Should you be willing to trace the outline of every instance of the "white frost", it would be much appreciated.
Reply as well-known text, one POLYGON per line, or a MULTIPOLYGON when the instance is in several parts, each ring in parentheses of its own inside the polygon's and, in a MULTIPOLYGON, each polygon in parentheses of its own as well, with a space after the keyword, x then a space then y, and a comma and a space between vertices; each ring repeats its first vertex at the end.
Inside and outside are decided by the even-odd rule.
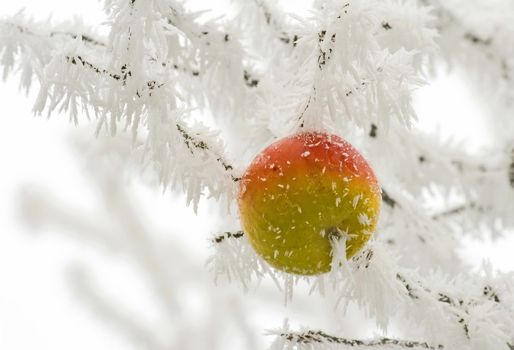
POLYGON ((360 194, 358 195, 356 195, 353 200, 352 205, 354 209, 356 208, 360 199, 362 195, 360 194))
POLYGON ((359 213, 358 216, 358 220, 361 225, 363 225, 367 226, 371 225, 371 221, 367 214, 363 213, 359 213))

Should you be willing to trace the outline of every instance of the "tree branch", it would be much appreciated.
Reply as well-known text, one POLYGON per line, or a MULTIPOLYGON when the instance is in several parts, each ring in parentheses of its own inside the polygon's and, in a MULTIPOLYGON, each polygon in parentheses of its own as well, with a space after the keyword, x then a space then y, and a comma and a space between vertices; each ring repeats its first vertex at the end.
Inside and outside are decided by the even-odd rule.
POLYGON ((95 39, 90 36, 83 34, 79 34, 67 31, 53 31, 49 34, 50 38, 58 35, 62 35, 67 36, 73 39, 80 38, 80 40, 84 42, 85 43, 90 44, 96 46, 104 47, 108 46, 105 43, 95 39))
POLYGON ((254 0, 256 4, 261 10, 267 24, 275 31, 279 34, 277 38, 279 40, 283 43, 287 45, 292 44, 293 47, 296 47, 298 39, 299 39, 298 35, 291 35, 283 28, 281 24, 279 24, 276 18, 272 13, 272 11, 268 5, 264 0, 254 0))
MULTIPOLYGON (((76 33, 69 31, 53 31, 48 34, 48 37, 65 36, 73 39, 80 38, 84 43, 103 48, 107 48, 107 44, 88 35, 80 33, 76 33)), ((184 72, 193 77, 200 77, 200 71, 195 69, 189 69, 176 63, 170 62, 164 62, 160 64, 164 67, 170 67, 177 71, 184 72)), ((250 88, 257 87, 260 81, 251 74, 248 70, 244 70, 243 75, 243 79, 246 85, 250 88)), ((38 34, 23 26, 11 23, 5 23, 8 25, 14 26, 22 33, 34 36, 38 36, 38 34)), ((229 42, 229 34, 224 34, 224 40, 229 42)), ((115 74, 112 78, 119 80, 119 76, 115 74)), ((84 64, 91 67, 90 68, 94 69, 89 62, 84 64)), ((156 58, 150 58, 151 61, 157 62, 156 58)), ((202 32, 202 35, 207 35, 209 32, 202 32)), ((108 73, 101 69, 97 69, 103 73, 108 73)), ((130 76, 132 72, 127 71, 128 76, 130 76)))
MULTIPOLYGON (((181 24, 182 20, 179 15, 180 11, 174 8, 171 8, 171 14, 166 19, 169 24, 181 30, 187 36, 189 41, 193 42, 192 38, 196 40, 200 40, 205 47, 210 47, 213 43, 218 42, 228 43, 234 40, 234 36, 227 32, 218 30, 207 24, 199 25, 191 21, 197 27, 193 30, 182 25, 181 24)), ((243 74, 243 78, 246 85, 251 88, 257 87, 259 83, 259 79, 255 78, 247 69, 244 69, 243 74)), ((190 73, 194 76, 199 76, 201 72, 194 70, 190 73)), ((176 69, 181 68, 175 64, 171 65, 176 69)), ((185 70, 187 69, 183 68, 181 69, 185 70)))
POLYGON ((244 232, 240 230, 241 231, 236 231, 235 233, 231 232, 226 232, 213 238, 212 241, 214 243, 221 243, 226 239, 237 238, 235 239, 240 238, 244 236, 244 232))
MULTIPOLYGON (((504 46, 504 44, 494 39, 494 37, 490 37, 484 38, 474 32, 473 28, 467 28, 465 24, 458 17, 453 14, 451 10, 445 7, 443 2, 431 0, 422 0, 422 3, 427 6, 431 6, 435 8, 438 15, 442 20, 446 19, 449 23, 461 28, 463 32, 462 38, 473 45, 482 52, 486 51, 488 53, 486 57, 491 60, 496 62, 498 65, 501 73, 501 77, 505 80, 511 81, 512 68, 507 62, 509 61, 509 57, 504 57, 503 53, 498 51, 498 47, 504 46)), ((442 23, 439 27, 439 31, 444 34, 445 28, 442 23)))
POLYGON ((462 213, 466 210, 469 209, 476 209, 476 211, 480 212, 484 212, 484 206, 478 205, 474 202, 471 202, 467 204, 463 204, 451 209, 446 210, 432 216, 433 220, 437 220, 441 218, 462 213))
POLYGON ((398 204, 396 200, 392 198, 386 190, 382 187, 382 198, 383 202, 392 208, 394 208, 398 204))
POLYGON ((204 141, 199 139, 197 133, 194 137, 190 132, 186 131, 184 126, 177 123, 176 125, 177 129, 182 136, 185 144, 189 150, 193 153, 193 149, 197 149, 210 152, 215 156, 217 161, 224 167, 225 171, 229 172, 230 178, 231 176, 232 181, 237 182, 241 179, 235 176, 230 172, 233 170, 233 166, 228 163, 224 158, 212 150, 212 148, 204 141))
MULTIPOLYGON (((75 39, 78 38, 85 43, 90 44, 96 46, 106 47, 107 45, 99 40, 95 39, 91 36, 81 33, 75 33, 68 31, 51 31, 48 35, 48 37, 65 36, 75 39)), ((18 29, 22 33, 34 36, 38 36, 39 35, 32 31, 28 28, 15 23, 3 22, 7 25, 12 26, 18 29)))
POLYGON ((404 340, 388 338, 384 337, 375 339, 365 340, 351 339, 333 336, 321 331, 308 330, 303 332, 276 332, 278 337, 283 338, 289 342, 295 344, 303 345, 326 344, 336 344, 343 345, 347 347, 364 348, 378 348, 394 346, 399 348, 412 349, 414 348, 435 350, 436 349, 444 349, 444 345, 430 345, 425 342, 404 340))
MULTIPOLYGON (((213 154, 217 161, 224 167, 225 171, 230 172, 230 176, 233 182, 237 182, 241 179, 235 176, 231 173, 234 168, 222 156, 218 154, 204 141, 198 138, 199 134, 193 135, 187 131, 185 126, 184 126, 176 122, 176 127, 182 137, 187 148, 193 153, 195 149, 200 150, 207 151, 213 154)), ((66 56, 67 63, 68 62, 75 65, 79 64, 94 71, 96 73, 105 75, 113 79, 121 82, 124 86, 127 80, 132 74, 124 64, 121 69, 121 74, 116 74, 94 65, 80 56, 66 56)), ((153 92, 151 91, 164 85, 152 80, 146 83, 148 90, 150 90, 149 95, 153 92)), ((137 97, 143 97, 139 89, 136 93, 137 97)))
MULTIPOLYGON (((408 293, 409 298, 416 300, 422 299, 424 294, 429 296, 433 300, 451 307, 451 313, 456 317, 457 321, 462 327, 466 337, 469 339, 469 325, 465 318, 469 315, 468 306, 477 304, 478 300, 471 298, 466 301, 460 298, 454 297, 445 292, 435 292, 420 281, 413 282, 408 280, 404 275, 397 273, 396 275, 397 279, 403 284, 408 293)), ((501 299, 491 285, 484 285, 482 294, 486 299, 494 302, 500 305, 501 299)), ((505 344, 511 348, 511 350, 514 345, 510 343, 505 344)))
MULTIPOLYGON (((128 68, 126 64, 121 67, 121 73, 119 74, 113 73, 105 69, 99 67, 89 61, 78 54, 77 56, 66 56, 66 61, 74 65, 80 65, 87 68, 92 70, 96 73, 105 75, 113 79, 121 82, 123 86, 126 85, 127 80, 132 76, 132 72, 128 68)), ((165 83, 158 83, 154 80, 150 80, 145 84, 149 91, 149 96, 151 96, 154 89, 162 87, 165 83)), ((136 92, 136 96, 140 98, 142 97, 142 91, 138 90, 136 92)))

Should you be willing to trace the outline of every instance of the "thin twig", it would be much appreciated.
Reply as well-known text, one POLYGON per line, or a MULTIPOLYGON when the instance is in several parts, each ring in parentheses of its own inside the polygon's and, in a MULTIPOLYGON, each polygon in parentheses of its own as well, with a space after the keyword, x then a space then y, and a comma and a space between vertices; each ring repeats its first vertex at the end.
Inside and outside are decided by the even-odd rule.
POLYGON ((96 46, 106 47, 107 45, 106 44, 87 35, 83 34, 79 34, 67 31, 66 32, 62 31, 53 31, 49 33, 50 38, 58 35, 62 35, 70 37, 73 39, 80 38, 80 40, 88 44, 90 44, 96 46))
MULTIPOLYGON (((96 73, 100 74, 104 74, 113 79, 122 82, 122 85, 126 85, 127 80, 132 76, 132 72, 127 68, 127 65, 123 65, 121 68, 121 74, 113 73, 105 69, 101 68, 90 62, 81 56, 77 55, 78 56, 66 56, 66 61, 74 65, 78 65, 79 64, 94 71, 96 73)), ((158 83, 154 80, 146 81, 146 86, 150 92, 149 93, 150 97, 154 89, 162 87, 165 83, 158 83)), ((142 97, 142 93, 137 89, 136 94, 137 97, 142 97)))
MULTIPOLYGON (((177 129, 182 136, 186 145, 192 154, 194 149, 200 149, 198 150, 208 151, 212 153, 216 156, 216 160, 224 167, 225 171, 229 172, 233 171, 233 166, 228 163, 223 157, 215 153, 209 145, 204 141, 199 139, 197 134, 194 136, 190 133, 185 130, 185 127, 177 123, 176 125, 177 129)), ((233 182, 238 182, 241 178, 234 176, 231 172, 230 176, 233 182)))

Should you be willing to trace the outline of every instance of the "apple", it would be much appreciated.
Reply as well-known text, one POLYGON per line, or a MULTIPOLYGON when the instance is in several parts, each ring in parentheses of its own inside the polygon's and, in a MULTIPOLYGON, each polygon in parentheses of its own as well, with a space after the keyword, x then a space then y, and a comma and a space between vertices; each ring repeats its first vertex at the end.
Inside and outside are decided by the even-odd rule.
POLYGON ((290 273, 304 275, 315 275, 330 272, 332 257, 332 240, 346 237, 346 258, 350 259, 359 251, 372 236, 378 219, 381 201, 381 189, 371 167, 355 148, 338 136, 322 132, 303 132, 279 140, 266 148, 254 159, 240 180, 238 203, 242 226, 254 250, 268 263, 277 269, 290 273))

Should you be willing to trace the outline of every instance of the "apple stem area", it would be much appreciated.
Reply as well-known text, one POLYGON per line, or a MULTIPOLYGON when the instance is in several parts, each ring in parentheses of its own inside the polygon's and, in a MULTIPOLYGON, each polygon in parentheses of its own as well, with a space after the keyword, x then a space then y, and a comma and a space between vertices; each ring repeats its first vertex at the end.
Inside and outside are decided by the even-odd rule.
POLYGON ((324 232, 326 236, 329 240, 339 240, 344 237, 348 237, 348 233, 347 233, 343 231, 338 227, 337 226, 335 227, 330 227, 324 231, 324 232))

